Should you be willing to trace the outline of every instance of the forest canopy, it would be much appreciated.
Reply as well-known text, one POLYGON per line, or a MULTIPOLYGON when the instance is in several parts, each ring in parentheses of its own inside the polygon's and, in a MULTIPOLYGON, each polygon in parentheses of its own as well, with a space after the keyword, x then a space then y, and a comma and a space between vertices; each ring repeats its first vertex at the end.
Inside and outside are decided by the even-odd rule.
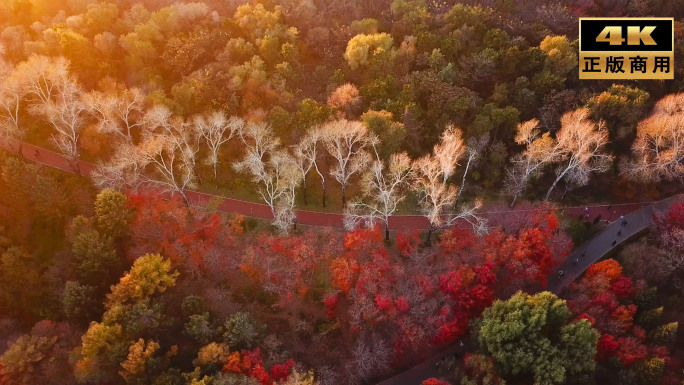
POLYGON ((684 210, 680 202, 650 218, 650 229, 631 239, 622 213, 681 192, 684 164, 684 63, 674 60, 674 81, 587 81, 578 79, 578 17, 674 17, 676 58, 684 56, 683 0, 450 1, 398 0, 359 1, 355 0, 8 0, 0 5, 0 385, 56 384, 249 385, 374 384, 449 348, 463 353, 440 361, 423 384, 599 384, 674 385, 682 382, 680 336, 684 210), (596 235, 617 232, 613 248, 586 263, 572 252, 596 235), (578 278, 552 293, 548 284, 562 279, 568 262, 578 278))

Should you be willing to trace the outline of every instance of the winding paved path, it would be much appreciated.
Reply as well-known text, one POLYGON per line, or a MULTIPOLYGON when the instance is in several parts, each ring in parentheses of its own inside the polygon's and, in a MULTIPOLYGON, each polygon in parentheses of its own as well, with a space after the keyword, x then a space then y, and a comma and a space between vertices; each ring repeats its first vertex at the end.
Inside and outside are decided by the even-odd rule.
MULTIPOLYGON (((565 273, 560 278, 555 271, 547 279, 547 286, 546 290, 558 295, 590 266, 604 257, 614 249, 631 237, 650 227, 654 223, 654 213, 665 211, 675 202, 684 201, 684 194, 679 194, 671 197, 637 209, 628 214, 622 214, 627 222, 624 226, 620 220, 616 220, 596 236, 573 251, 558 268, 565 273), (572 262, 577 259, 577 264, 572 262), (616 234, 620 231, 621 235, 616 234)), ((380 382, 379 385, 418 385, 423 381, 432 377, 438 376, 437 366, 442 359, 450 355, 457 355, 461 357, 470 350, 468 341, 464 337, 465 345, 461 346, 455 344, 420 364, 387 380, 380 382)))
POLYGON ((600 233, 574 250, 557 269, 564 271, 562 278, 553 273, 547 280, 547 290, 555 294, 559 294, 566 287, 584 272, 587 268, 601 259, 622 243, 631 237, 650 227, 654 222, 654 213, 668 210, 673 203, 684 200, 684 194, 679 194, 636 210, 624 216, 627 223, 623 225, 620 220, 616 220, 600 233))
MULTIPOLYGON (((220 197, 222 201, 217 209, 224 213, 238 214, 248 217, 267 219, 273 218, 269 207, 263 204, 192 191, 185 191, 188 198, 192 204, 201 205, 213 198, 220 197)), ((21 156, 28 160, 65 171, 75 173, 74 167, 60 154, 53 151, 24 142, 22 145, 21 156)), ((342 215, 338 213, 321 212, 297 209, 296 214, 298 224, 325 227, 342 227, 342 215)), ((589 220, 592 220, 600 215, 602 219, 613 220, 620 216, 631 212, 641 207, 643 203, 630 203, 614 205, 596 205, 588 207, 589 220)), ((423 215, 397 215, 389 218, 389 230, 424 230, 429 227, 429 223, 423 215)), ((90 176, 96 169, 96 165, 80 160, 77 165, 81 175, 90 176)), ((577 217, 585 213, 584 207, 559 208, 571 216, 577 217)), ((526 210, 512 210, 508 211, 483 211, 479 213, 486 217, 493 218, 507 213, 524 211, 526 210)), ((18 143, 8 144, 0 139, 0 147, 17 155, 18 143)))

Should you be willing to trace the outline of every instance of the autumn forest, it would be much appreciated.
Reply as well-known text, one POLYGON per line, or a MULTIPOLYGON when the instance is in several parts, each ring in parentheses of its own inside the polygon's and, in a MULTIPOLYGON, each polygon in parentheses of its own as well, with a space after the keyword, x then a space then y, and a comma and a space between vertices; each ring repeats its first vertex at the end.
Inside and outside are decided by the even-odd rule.
POLYGON ((0 385, 524 385, 683 385, 684 336, 677 329, 684 316, 684 125, 684 8, 683 0, 253 0, 0 0, 0 385), (578 75, 578 18, 587 16, 675 17, 674 80, 579 80, 578 75))

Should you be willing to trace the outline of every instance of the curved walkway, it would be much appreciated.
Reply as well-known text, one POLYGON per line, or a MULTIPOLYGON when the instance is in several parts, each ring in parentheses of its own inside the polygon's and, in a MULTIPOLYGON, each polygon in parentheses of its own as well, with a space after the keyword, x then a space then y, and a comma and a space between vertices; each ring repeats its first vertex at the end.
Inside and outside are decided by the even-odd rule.
POLYGON ((665 211, 674 203, 684 199, 684 194, 679 194, 644 207, 624 216, 626 224, 622 224, 620 220, 616 220, 596 236, 573 251, 558 268, 564 272, 563 277, 553 274, 547 278, 547 290, 555 294, 559 294, 566 287, 584 272, 587 268, 601 259, 629 238, 650 227, 654 222, 654 213, 665 211), (577 261, 576 265, 573 261, 577 261))
MULTIPOLYGON (((222 201, 217 209, 222 212, 264 219, 273 219, 269 206, 263 204, 193 191, 185 191, 192 204, 201 205, 213 198, 221 197, 222 201)), ((629 203, 625 204, 588 206, 589 211, 585 212, 583 207, 573 207, 559 208, 571 217, 578 217, 588 212, 590 221, 600 215, 602 219, 613 220, 642 207, 643 203, 629 203)), ((28 160, 65 171, 75 173, 74 167, 59 153, 24 142, 21 146, 21 156, 28 160)), ((298 224, 325 227, 336 227, 341 228, 343 224, 343 215, 338 213, 321 212, 297 209, 295 210, 298 224)), ((404 230, 424 230, 429 228, 429 223, 426 217, 419 215, 397 215, 389 218, 389 227, 391 231, 404 230)), ((78 161, 78 168, 81 175, 88 176, 96 170, 96 165, 83 161, 78 161)), ((485 217, 494 218, 504 213, 521 212, 526 210, 512 210, 508 211, 483 211, 479 213, 485 217)), ((17 154, 19 143, 8 144, 4 141, 0 140, 0 147, 17 154)))
MULTIPOLYGON (((568 256, 558 269, 563 270, 564 275, 560 278, 555 271, 549 276, 546 290, 558 295, 577 278, 590 266, 604 257, 631 237, 648 228, 654 223, 654 213, 661 211, 666 211, 673 203, 684 200, 684 194, 679 194, 633 211, 624 217, 627 222, 624 226, 618 219, 600 233, 590 240, 579 247, 568 256), (617 235, 617 231, 621 231, 621 235, 617 235), (579 261, 575 264, 571 262, 575 260, 579 261)), ((418 385, 423 381, 429 378, 438 376, 438 365, 441 360, 450 355, 456 355, 460 357, 470 350, 468 338, 464 338, 464 347, 455 344, 420 364, 387 380, 380 382, 379 385, 418 385)))

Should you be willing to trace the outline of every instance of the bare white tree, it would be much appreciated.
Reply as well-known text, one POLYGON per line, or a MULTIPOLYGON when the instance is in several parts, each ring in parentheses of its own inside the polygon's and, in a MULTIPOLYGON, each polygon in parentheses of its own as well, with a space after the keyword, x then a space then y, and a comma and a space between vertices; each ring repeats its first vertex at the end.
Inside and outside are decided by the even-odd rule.
POLYGON ((121 143, 114 155, 108 162, 99 164, 93 176, 95 183, 102 187, 121 188, 134 188, 143 187, 157 189, 163 193, 177 193, 182 197, 186 205, 190 204, 185 190, 195 187, 193 167, 188 158, 182 154, 182 149, 178 147, 179 142, 166 135, 158 133, 146 133, 143 137, 141 143, 136 146, 128 143, 121 143))
POLYGON ((140 158, 139 149, 131 143, 123 143, 117 147, 115 153, 107 162, 99 163, 92 176, 92 178, 99 187, 105 188, 122 189, 126 188, 136 190, 144 181, 143 175, 146 164, 140 158))
POLYGON ((18 78, 10 65, 4 62, 0 62, 0 97, 0 138, 15 140, 19 142, 18 152, 21 153, 21 145, 26 132, 20 125, 19 120, 22 100, 24 96, 24 90, 18 78))
POLYGON ((197 157, 200 147, 200 136, 193 126, 184 120, 182 117, 173 115, 170 109, 164 105, 158 104, 149 109, 146 113, 143 119, 145 131, 144 135, 155 134, 159 134, 174 142, 174 149, 179 152, 183 159, 182 163, 191 167, 191 172, 193 181, 196 179, 201 185, 201 181, 197 169, 197 157))
POLYGON ((51 135, 51 140, 65 157, 71 162, 74 169, 78 171, 78 159, 79 155, 78 142, 85 120, 84 114, 86 109, 85 105, 80 97, 82 91, 77 83, 76 79, 69 73, 69 62, 61 57, 55 58, 37 55, 31 55, 29 59, 17 65, 12 75, 17 83, 16 87, 23 89, 23 95, 28 97, 30 102, 29 111, 35 115, 43 117, 49 122, 56 132, 51 135))
POLYGON ((146 96, 140 89, 136 88, 124 91, 118 95, 95 91, 90 92, 84 96, 84 100, 90 112, 97 120, 97 131, 107 134, 115 134, 121 137, 130 143, 133 143, 132 131, 143 125, 144 108, 146 96))
POLYGON ((238 133, 246 148, 246 152, 243 160, 234 163, 233 167, 240 172, 247 172, 252 175, 252 180, 257 186, 257 191, 264 201, 270 208, 274 218, 274 224, 281 232, 286 233, 289 227, 295 223, 296 217, 294 210, 295 202, 295 191, 300 181, 298 168, 291 156, 286 151, 280 150, 280 140, 275 135, 269 125, 261 122, 250 122, 239 128, 238 133))
POLYGON ((320 177, 322 187, 323 203, 323 207, 325 207, 326 190, 325 189, 325 178, 320 169, 319 164, 321 137, 321 130, 318 128, 312 128, 292 149, 293 159, 299 171, 302 184, 302 193, 305 204, 308 204, 307 191, 307 176, 313 168, 320 177))
POLYGON ((516 143, 527 146, 522 153, 514 155, 511 159, 511 165, 506 169, 505 192, 513 198, 510 207, 514 206, 518 198, 525 190, 530 181, 541 174, 544 168, 551 163, 556 162, 560 156, 560 150, 553 139, 548 132, 540 135, 538 128, 539 122, 536 118, 517 125, 517 134, 515 138, 516 143))
POLYGON ((40 112, 49 122, 56 132, 51 135, 51 140, 57 147, 61 153, 69 160, 76 171, 80 172, 78 164, 78 160, 80 156, 78 145, 80 136, 85 123, 86 106, 79 97, 81 90, 75 83, 70 83, 69 87, 61 90, 56 100, 49 100, 41 105, 40 112))
POLYGON ((90 113, 96 121, 95 129, 99 132, 105 134, 116 134, 125 138, 125 134, 119 130, 110 111, 113 109, 114 97, 106 93, 93 90, 93 91, 83 94, 82 99, 90 113))
POLYGON ((480 208, 482 208, 483 203, 481 199, 475 199, 473 203, 469 205, 461 205, 457 211, 452 212, 447 215, 446 227, 455 226, 459 222, 465 222, 471 227, 476 234, 485 234, 489 229, 489 223, 479 212, 480 208))
POLYGON ((141 140, 139 144, 135 145, 131 142, 125 141, 118 147, 114 156, 106 163, 99 165, 93 177, 100 186, 135 188, 142 186, 153 188, 165 193, 177 193, 182 197, 186 205, 190 204, 186 191, 196 186, 196 155, 199 149, 199 135, 181 118, 173 115, 166 106, 156 105, 149 109, 142 118, 140 125, 143 129, 141 140))
POLYGON ((277 150, 269 153, 264 153, 261 159, 256 152, 248 152, 246 156, 242 161, 233 164, 236 171, 246 172, 252 175, 252 180, 257 187, 257 192, 269 207, 274 217, 274 224, 282 233, 287 233, 289 227, 295 223, 296 216, 294 211, 295 197, 295 190, 299 181, 299 176, 297 168, 292 159, 285 151, 277 150))
POLYGON ((453 206, 457 198, 458 190, 455 186, 445 183, 443 177, 443 169, 440 164, 431 153, 423 157, 416 160, 413 168, 415 177, 412 183, 413 188, 418 194, 420 208, 430 223, 426 240, 426 244, 430 243, 433 232, 445 225, 446 219, 445 212, 453 206))
POLYGON ((439 163, 442 170, 443 180, 444 184, 454 174, 459 162, 466 150, 462 137, 462 131, 449 124, 442 134, 439 143, 434 147, 433 152, 435 158, 439 163))
POLYGON ((126 90, 115 98, 112 113, 126 133, 127 138, 132 139, 132 130, 138 128, 143 125, 144 109, 147 98, 147 96, 143 91, 138 88, 132 88, 127 90, 126 90))
POLYGON ((223 111, 214 111, 204 115, 198 115, 193 118, 193 122, 196 131, 205 141, 209 149, 209 153, 205 163, 213 167, 214 179, 215 184, 217 184, 217 172, 219 160, 218 156, 221 146, 232 138, 238 132, 244 127, 245 121, 237 117, 227 118, 223 111))
POLYGON ((265 155, 278 149, 281 143, 280 139, 276 137, 271 127, 267 124, 263 122, 248 122, 237 131, 245 147, 247 156, 252 154, 263 161, 265 155))
POLYGON ((18 64, 16 68, 15 73, 19 81, 23 86, 26 94, 32 97, 32 102, 38 102, 42 105, 52 100, 58 95, 63 94, 73 88, 76 82, 75 78, 69 74, 69 64, 68 60, 62 57, 50 57, 38 55, 32 55, 25 61, 18 64))
POLYGON ((563 164, 556 170, 556 178, 548 190, 545 199, 548 200, 552 192, 559 182, 565 178, 567 179, 566 192, 572 186, 585 186, 589 181, 590 175, 594 172, 604 172, 608 170, 614 157, 603 150, 608 142, 608 132, 604 126, 604 122, 595 123, 589 119, 590 109, 582 108, 564 114, 561 119, 561 127, 556 136, 557 147, 563 164))
POLYGON ((313 145, 308 149, 312 150, 308 153, 308 155, 312 161, 314 169, 318 175, 321 183, 322 195, 322 206, 326 207, 327 190, 326 189, 326 181, 325 176, 321 169, 320 159, 322 152, 319 147, 322 145, 323 133, 322 129, 319 127, 317 127, 308 132, 309 139, 313 145))
MULTIPOLYGON (((277 206, 274 215, 274 225, 282 234, 287 234, 289 227, 296 227, 296 211, 295 213, 296 190, 298 183, 295 171, 291 164, 288 171, 284 172, 283 179, 285 180, 284 187, 284 193, 280 199, 276 202, 277 206)), ((291 162, 291 159, 287 161, 291 162)))
POLYGON ((481 206, 481 201, 477 200, 473 206, 464 205, 457 211, 453 211, 458 195, 458 189, 454 186, 444 182, 443 174, 444 169, 440 163, 433 154, 429 154, 415 161, 414 168, 414 177, 411 183, 419 198, 419 206, 430 224, 425 243, 430 244, 432 234, 437 230, 451 226, 460 220, 469 223, 477 233, 485 233, 488 228, 486 220, 476 213, 481 206))
POLYGON ((343 119, 329 122, 322 126, 322 137, 325 147, 336 162, 330 173, 341 186, 342 198, 342 206, 346 208, 346 190, 352 176, 363 171, 371 160, 371 157, 365 149, 370 141, 367 129, 361 122, 353 121, 349 121, 343 119))
POLYGON ((637 137, 632 146, 633 160, 621 163, 621 173, 634 180, 649 182, 661 180, 680 180, 684 175, 684 93, 666 95, 657 103, 651 116, 641 121, 637 128, 637 137))
POLYGON ((482 151, 489 141, 489 135, 487 134, 482 136, 479 140, 474 138, 469 138, 467 148, 465 152, 466 157, 466 161, 465 168, 461 182, 460 188, 458 190, 456 201, 458 200, 465 189, 467 175, 471 167, 475 166, 479 160, 481 156, 482 151))
POLYGON ((373 162, 370 170, 363 175, 362 182, 363 197, 351 202, 346 211, 344 217, 345 227, 350 230, 356 227, 362 222, 371 227, 380 219, 384 224, 386 240, 389 240, 389 217, 397 211, 398 206, 405 198, 405 185, 412 175, 412 161, 406 153, 400 153, 391 155, 388 168, 383 160, 378 159, 373 162))
POLYGON ((188 207, 190 203, 186 194, 186 190, 195 186, 194 164, 190 158, 185 155, 180 141, 166 134, 148 133, 143 138, 131 160, 134 164, 129 166, 135 170, 147 170, 138 174, 142 184, 157 188, 164 192, 179 193, 188 207))

